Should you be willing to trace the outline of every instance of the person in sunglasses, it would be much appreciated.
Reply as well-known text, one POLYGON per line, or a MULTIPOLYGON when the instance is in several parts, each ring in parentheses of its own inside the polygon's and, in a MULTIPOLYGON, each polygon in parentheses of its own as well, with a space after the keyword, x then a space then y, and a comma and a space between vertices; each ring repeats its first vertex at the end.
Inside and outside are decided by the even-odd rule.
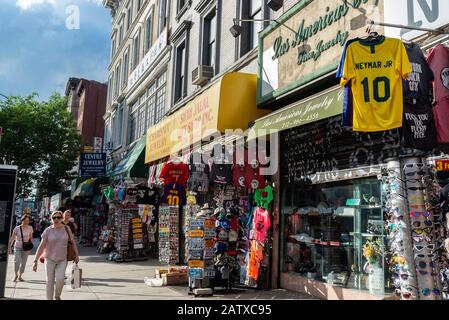
POLYGON ((46 290, 47 300, 61 300, 61 295, 64 284, 65 271, 67 266, 67 255, 69 236, 73 244, 76 255, 75 263, 79 263, 79 255, 75 240, 70 228, 65 226, 62 222, 63 218, 63 213, 60 211, 54 211, 51 216, 53 223, 50 227, 46 228, 42 235, 42 239, 36 253, 32 271, 37 271, 38 263, 38 259, 44 252, 46 274, 47 276, 46 290))

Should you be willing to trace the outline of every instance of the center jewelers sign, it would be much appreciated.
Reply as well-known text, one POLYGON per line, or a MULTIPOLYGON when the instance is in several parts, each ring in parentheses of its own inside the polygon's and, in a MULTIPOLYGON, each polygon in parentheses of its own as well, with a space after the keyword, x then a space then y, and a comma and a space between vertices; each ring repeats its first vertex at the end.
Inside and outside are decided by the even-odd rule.
POLYGON ((80 177, 106 177, 106 153, 81 153, 80 158, 80 177))
MULTIPOLYGON (((301 0, 278 20, 260 34, 259 62, 258 102, 264 102, 282 94, 294 88, 305 85, 312 80, 330 72, 337 68, 345 42, 351 38, 365 36, 367 27, 365 20, 384 21, 383 0, 301 0)), ((375 31, 383 32, 383 27, 377 27, 375 31)))

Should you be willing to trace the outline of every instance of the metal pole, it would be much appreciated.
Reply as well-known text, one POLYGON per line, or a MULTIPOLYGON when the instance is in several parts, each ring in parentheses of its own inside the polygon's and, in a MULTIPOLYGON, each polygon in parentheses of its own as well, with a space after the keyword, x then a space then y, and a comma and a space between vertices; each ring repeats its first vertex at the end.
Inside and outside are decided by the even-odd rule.
POLYGON ((291 31, 296 34, 297 32, 297 31, 286 25, 277 21, 276 19, 236 19, 235 17, 234 22, 238 21, 241 22, 275 22, 279 25, 281 25, 285 27, 291 31))
POLYGON ((398 28, 412 30, 423 31, 441 34, 449 34, 449 32, 438 30, 426 28, 422 28, 407 26, 403 25, 386 23, 382 22, 376 22, 372 20, 367 20, 367 24, 383 26, 388 27, 398 28))

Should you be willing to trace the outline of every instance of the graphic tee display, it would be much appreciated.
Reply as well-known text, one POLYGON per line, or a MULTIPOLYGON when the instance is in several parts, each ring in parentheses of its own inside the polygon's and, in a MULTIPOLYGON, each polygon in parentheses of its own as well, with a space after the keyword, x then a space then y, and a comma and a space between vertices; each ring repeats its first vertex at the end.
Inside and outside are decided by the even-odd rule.
POLYGON ((412 71, 407 79, 403 82, 404 96, 404 102, 411 104, 423 103, 427 105, 431 103, 432 99, 431 89, 434 78, 433 72, 428 65, 421 49, 418 44, 413 43, 405 45, 407 53, 412 69, 412 71))
POLYGON ((417 149, 430 150, 436 146, 436 135, 434 118, 431 105, 429 104, 412 104, 406 103, 404 106, 403 140, 403 146, 417 149))
POLYGON ((268 185, 265 188, 256 190, 254 197, 254 200, 257 205, 258 206, 263 208, 267 210, 269 209, 269 206, 273 199, 273 190, 272 186, 268 185))
POLYGON ((271 225, 270 217, 270 213, 266 210, 264 208, 256 207, 253 217, 254 233, 254 240, 261 241, 259 242, 264 242, 266 237, 267 232, 269 229, 271 225))
POLYGON ((214 163, 212 166, 210 181, 214 183, 221 184, 231 184, 232 182, 232 164, 220 164, 214 163))
POLYGON ((433 108, 435 123, 437 134, 437 139, 439 143, 449 143, 449 49, 443 45, 439 44, 431 52, 427 60, 428 63, 434 75, 434 92, 435 104, 433 108))
POLYGON ((181 163, 167 162, 162 168, 160 175, 160 179, 164 179, 164 185, 175 183, 185 187, 188 179, 189 179, 189 169, 186 163, 179 162, 181 163))
POLYGON ((412 69, 403 43, 399 40, 382 36, 373 40, 361 40, 353 42, 347 48, 341 85, 344 86, 350 82, 353 96, 353 131, 371 132, 383 131, 401 127, 403 118, 403 97, 402 80, 407 78, 412 69))
POLYGON ((162 199, 162 203, 167 204, 171 206, 182 205, 186 205, 186 192, 185 188, 178 184, 174 183, 170 184, 169 184, 164 187, 164 193, 162 199))
POLYGON ((159 189, 155 187, 152 188, 148 187, 137 187, 136 190, 136 204, 144 204, 149 205, 158 206, 160 202, 159 189))
POLYGON ((210 169, 209 164, 203 162, 202 153, 192 153, 189 159, 189 167, 190 175, 189 179, 187 183, 187 187, 189 191, 198 192, 207 192, 209 189, 209 179, 210 169))
POLYGON ((249 166, 246 162, 242 164, 235 164, 232 169, 233 181, 234 186, 239 187, 246 188, 250 188, 250 180, 249 182, 250 174, 249 176, 250 171, 249 166))

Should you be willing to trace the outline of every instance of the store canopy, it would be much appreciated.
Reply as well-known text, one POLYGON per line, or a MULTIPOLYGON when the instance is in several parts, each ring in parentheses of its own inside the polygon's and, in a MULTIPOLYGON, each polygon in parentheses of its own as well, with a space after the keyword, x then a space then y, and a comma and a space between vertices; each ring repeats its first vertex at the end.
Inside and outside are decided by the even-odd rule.
POLYGON ((285 107, 255 121, 255 122, 248 134, 248 139, 251 139, 299 126, 331 117, 342 113, 343 109, 344 90, 339 87, 333 87, 331 89, 285 107))
POLYGON ((143 137, 137 142, 127 154, 118 164, 115 169, 112 173, 112 177, 146 177, 146 170, 144 161, 146 141, 146 137, 143 137))
POLYGON ((226 74, 219 80, 180 109, 156 125, 148 129, 145 163, 149 163, 161 159, 195 144, 202 142, 209 142, 209 138, 218 134, 233 134, 234 130, 240 129, 243 133, 247 128, 250 122, 268 113, 268 111, 258 109, 256 103, 257 78, 256 74, 248 74, 236 72, 226 74))

